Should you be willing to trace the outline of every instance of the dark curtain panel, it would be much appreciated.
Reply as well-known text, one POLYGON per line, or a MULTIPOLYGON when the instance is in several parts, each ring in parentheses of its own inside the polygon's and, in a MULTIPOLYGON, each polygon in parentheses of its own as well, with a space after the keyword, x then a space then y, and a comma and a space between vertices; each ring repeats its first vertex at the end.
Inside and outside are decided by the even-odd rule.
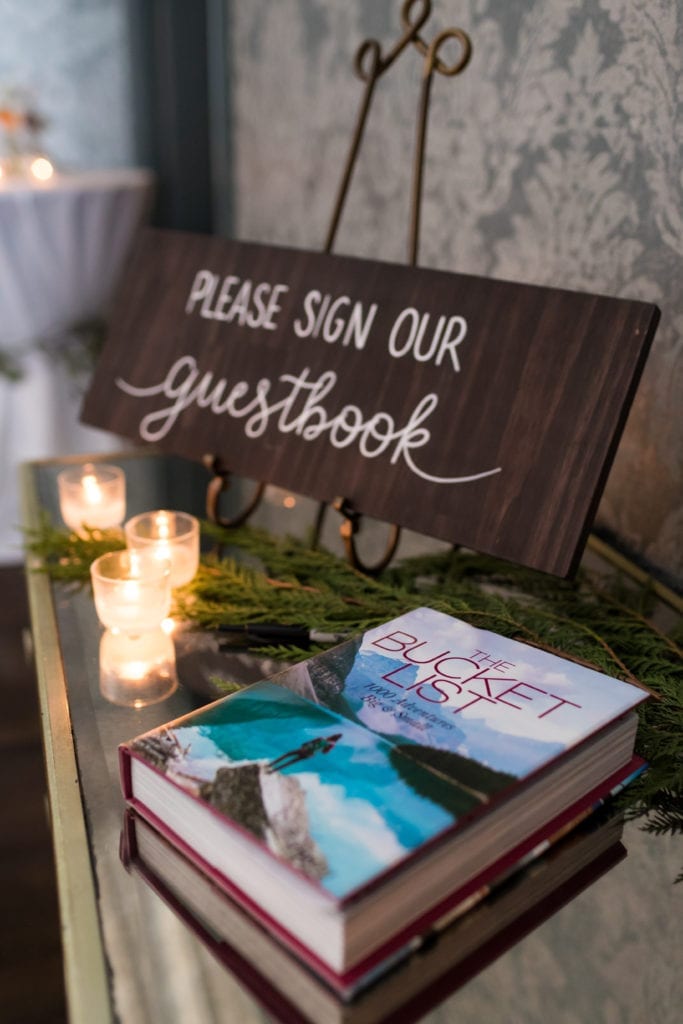
POLYGON ((224 51, 221 40, 209 40, 209 20, 213 31, 223 3, 216 5, 210 0, 128 0, 128 10, 131 50, 135 134, 138 161, 158 174, 157 194, 152 223, 160 227, 207 232, 214 228, 209 83, 214 74, 210 69, 209 46, 215 59, 224 51))

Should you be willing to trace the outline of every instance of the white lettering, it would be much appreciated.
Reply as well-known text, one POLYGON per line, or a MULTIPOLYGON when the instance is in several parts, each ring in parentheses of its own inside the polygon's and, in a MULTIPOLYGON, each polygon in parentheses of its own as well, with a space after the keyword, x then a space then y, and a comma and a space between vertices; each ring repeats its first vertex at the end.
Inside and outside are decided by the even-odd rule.
POLYGON ((306 295, 304 299, 304 310, 307 316, 307 320, 304 324, 298 317, 294 322, 293 328, 296 335, 301 338, 305 338, 311 335, 315 321, 315 304, 320 300, 321 296, 320 292, 316 290, 311 290, 306 295))
POLYGON ((278 284, 273 287, 272 291, 261 326, 267 330, 274 330, 278 327, 275 319, 276 314, 280 312, 282 307, 279 303, 280 296, 286 294, 289 290, 289 285, 278 284))
POLYGON ((344 347, 352 345, 359 351, 365 348, 378 308, 377 303, 372 303, 366 313, 361 302, 353 302, 349 296, 344 295, 334 298, 329 294, 322 295, 320 291, 312 289, 304 296, 303 305, 305 319, 297 318, 293 324, 294 333, 300 338, 320 338, 330 344, 340 341, 344 347))
POLYGON ((196 303, 201 300, 200 315, 204 318, 218 320, 230 323, 236 321, 242 326, 272 330, 277 328, 276 316, 281 310, 280 300, 282 295, 289 291, 289 285, 260 282, 255 288, 251 280, 229 275, 224 278, 219 290, 220 276, 204 269, 196 274, 185 308, 185 313, 190 314, 194 311, 196 303))
POLYGON ((275 383, 263 377, 256 383, 253 396, 249 399, 250 385, 245 381, 236 382, 228 392, 229 382, 223 378, 216 379, 211 371, 202 373, 193 357, 186 355, 178 358, 159 383, 142 387, 117 378, 114 384, 132 398, 151 398, 160 395, 171 403, 145 414, 140 421, 140 437, 149 442, 160 442, 176 424, 182 413, 193 405, 207 409, 214 415, 228 415, 234 419, 245 419, 244 432, 248 438, 260 437, 272 423, 280 433, 295 433, 308 443, 327 433, 329 443, 336 449, 347 448, 356 442, 363 458, 374 459, 394 445, 390 460, 393 465, 402 460, 419 478, 438 484, 466 483, 501 472, 501 467, 466 476, 438 477, 427 473, 416 464, 413 452, 424 447, 431 439, 431 432, 424 424, 438 406, 438 396, 434 393, 426 394, 413 410, 404 426, 397 425, 390 413, 379 411, 365 419, 362 409, 350 403, 333 415, 322 402, 337 386, 337 374, 331 370, 323 372, 317 380, 310 381, 310 367, 305 367, 298 375, 282 374, 275 383), (271 402, 271 394, 278 386, 288 388, 284 396, 271 402), (246 398, 244 405, 238 403, 246 398))
POLYGON ((350 300, 347 296, 341 296, 333 302, 325 319, 322 336, 325 341, 329 343, 333 343, 337 341, 344 329, 345 325, 345 320, 340 316, 335 318, 337 311, 343 306, 349 306, 350 300))
POLYGON ((431 312, 420 314, 416 308, 408 307, 399 314, 393 324, 388 341, 388 351, 393 358, 401 358, 412 351, 413 358, 420 363, 434 360, 435 365, 440 366, 448 354, 454 371, 459 373, 460 365, 456 349, 463 341, 467 332, 467 321, 460 315, 451 316, 447 323, 444 315, 440 316, 431 334, 428 331, 432 316, 431 312))
POLYGON ((348 346, 352 337, 355 348, 360 351, 364 349, 373 323, 378 309, 378 303, 373 303, 370 307, 364 321, 363 318, 363 308, 361 302, 356 302, 353 307, 348 323, 346 333, 344 337, 343 344, 348 346))
POLYGON ((197 301, 212 297, 214 293, 220 277, 207 270, 200 270, 195 277, 185 309, 188 314, 192 312, 197 301))
POLYGON ((232 302, 232 290, 235 285, 239 283, 239 278, 231 275, 225 278, 221 287, 214 311, 213 317, 222 320, 227 320, 229 316, 224 310, 226 305, 232 302))
POLYGON ((463 316, 453 316, 450 319, 437 356, 435 361, 437 366, 440 366, 447 351, 454 366, 455 373, 460 371, 460 366, 457 354, 455 350, 465 338, 467 331, 467 323, 463 316), (451 337, 451 334, 457 325, 458 333, 456 337, 451 337))
POLYGON ((394 323, 389 339, 388 346, 390 354, 395 358, 399 358, 406 354, 412 346, 419 316, 418 311, 410 306, 401 312, 394 323), (404 320, 408 318, 413 322, 409 327, 408 340, 401 349, 397 348, 397 339, 404 320))

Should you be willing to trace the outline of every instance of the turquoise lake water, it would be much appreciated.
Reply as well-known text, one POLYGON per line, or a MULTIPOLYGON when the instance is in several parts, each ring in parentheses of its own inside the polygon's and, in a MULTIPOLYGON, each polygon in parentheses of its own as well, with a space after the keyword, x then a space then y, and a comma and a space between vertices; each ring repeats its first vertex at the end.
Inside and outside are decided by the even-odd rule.
POLYGON ((392 744, 326 709, 302 699, 276 685, 262 683, 210 708, 202 726, 175 730, 183 746, 191 745, 189 757, 196 759, 222 757, 227 761, 270 761, 300 746, 301 742, 338 733, 343 735, 328 754, 319 753, 282 771, 295 776, 305 792, 311 834, 324 853, 330 869, 322 884, 336 896, 343 896, 453 823, 454 816, 437 803, 416 792, 391 762, 392 744))

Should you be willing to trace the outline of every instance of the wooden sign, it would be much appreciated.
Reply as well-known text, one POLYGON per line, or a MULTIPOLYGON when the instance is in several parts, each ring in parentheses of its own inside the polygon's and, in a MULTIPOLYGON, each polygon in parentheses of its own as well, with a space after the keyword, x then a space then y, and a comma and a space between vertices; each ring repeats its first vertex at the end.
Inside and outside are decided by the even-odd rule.
POLYGON ((82 413, 85 422, 193 458, 215 453, 238 475, 266 481, 327 502, 344 496, 362 513, 559 575, 569 575, 577 564, 658 319, 656 306, 636 302, 316 253, 232 242, 205 236, 151 230, 144 233, 119 293, 109 335, 82 413))

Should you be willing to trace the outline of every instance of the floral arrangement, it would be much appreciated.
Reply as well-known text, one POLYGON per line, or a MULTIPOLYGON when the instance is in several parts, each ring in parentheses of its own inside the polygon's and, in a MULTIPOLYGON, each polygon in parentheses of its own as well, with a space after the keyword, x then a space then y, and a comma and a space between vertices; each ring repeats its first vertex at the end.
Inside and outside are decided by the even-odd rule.
POLYGON ((26 172, 28 163, 40 153, 39 138, 47 123, 43 117, 36 109, 29 95, 17 89, 13 89, 0 96, 0 139, 3 144, 4 156, 2 167, 4 174, 21 174, 26 172))

